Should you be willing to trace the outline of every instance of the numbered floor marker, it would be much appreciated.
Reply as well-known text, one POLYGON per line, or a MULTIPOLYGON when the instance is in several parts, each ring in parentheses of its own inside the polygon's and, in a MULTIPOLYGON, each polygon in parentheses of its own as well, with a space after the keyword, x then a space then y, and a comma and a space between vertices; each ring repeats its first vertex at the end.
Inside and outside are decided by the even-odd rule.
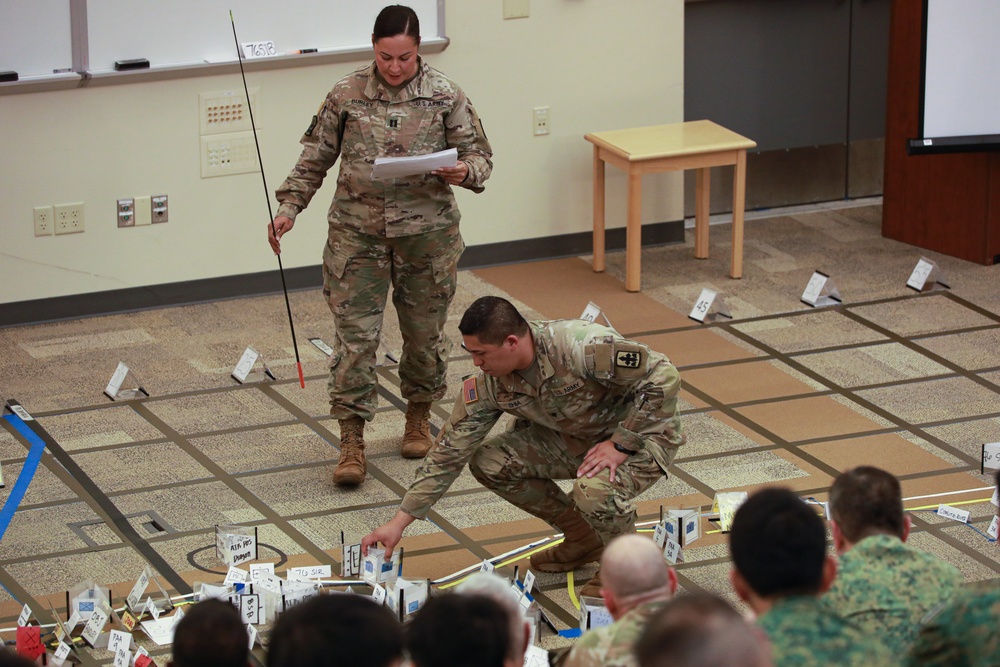
POLYGON ((944 281, 944 276, 942 271, 934 261, 922 256, 912 271, 906 286, 919 292, 924 292, 948 288, 948 286, 944 281))
POLYGON ((260 354, 251 347, 247 347, 236 366, 230 375, 240 384, 255 383, 276 379, 268 367, 266 362, 260 354))
POLYGON ((590 300, 579 318, 594 324, 599 316, 609 328, 614 328, 610 321, 599 306, 590 300))
POLYGON ((714 321, 718 319, 725 318, 732 319, 732 316, 722 297, 714 290, 703 288, 688 317, 696 321, 704 323, 714 321))
POLYGON ((149 393, 144 389, 141 382, 133 371, 132 371, 124 362, 120 362, 103 393, 113 401, 122 400, 129 400, 144 397, 148 397, 149 393))
POLYGON ((826 274, 819 271, 815 271, 808 283, 801 297, 801 301, 813 307, 821 307, 839 304, 842 300, 839 292, 832 279, 826 274))
POLYGON ((993 443, 986 443, 982 445, 981 468, 981 473, 984 474, 988 471, 994 471, 1000 469, 1000 441, 993 443))

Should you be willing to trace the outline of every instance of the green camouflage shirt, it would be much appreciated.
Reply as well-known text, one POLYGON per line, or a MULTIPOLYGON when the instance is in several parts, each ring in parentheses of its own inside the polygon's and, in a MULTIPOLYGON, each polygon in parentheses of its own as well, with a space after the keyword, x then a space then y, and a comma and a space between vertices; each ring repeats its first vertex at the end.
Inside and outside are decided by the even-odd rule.
POLYGON ((951 602, 930 618, 920 630, 908 663, 912 667, 995 667, 1000 664, 1000 581, 991 580, 958 591, 951 602))
POLYGON ((832 586, 822 599, 835 613, 849 620, 868 635, 878 638, 897 654, 902 654, 909 650, 915 640, 921 619, 932 609, 951 596, 964 580, 956 568, 927 553, 903 543, 897 536, 875 535, 863 539, 840 557, 838 571, 832 586))
POLYGON ((572 455, 581 455, 592 446, 609 439, 633 451, 645 448, 665 471, 684 438, 677 409, 677 397, 680 387, 680 374, 664 355, 650 350, 646 345, 626 340, 612 329, 578 319, 529 323, 539 369, 537 386, 533 386, 516 373, 497 378, 481 373, 468 377, 439 443, 426 455, 400 508, 418 519, 425 518, 430 507, 444 494, 502 414, 507 413, 570 436, 584 445, 572 455))
POLYGON ((649 619, 668 603, 670 599, 661 599, 641 604, 625 613, 622 617, 610 625, 593 629, 584 633, 569 653, 562 665, 566 667, 635 667, 637 663, 633 653, 633 649, 649 619))
POLYGON ((420 155, 455 147, 460 160, 469 166, 469 174, 462 186, 480 193, 492 169, 492 150, 473 106, 458 85, 420 59, 417 76, 395 96, 377 79, 375 63, 352 72, 333 87, 300 141, 304 147, 296 166, 275 194, 280 204, 277 214, 293 218, 307 206, 339 156, 341 160, 336 193, 328 215, 331 224, 373 236, 398 237, 440 230, 458 224, 460 215, 451 187, 438 176, 426 174, 376 181, 371 176, 375 158, 420 155))
POLYGON ((872 639, 832 612, 817 598, 810 596, 794 596, 777 600, 770 610, 758 619, 758 625, 767 633, 772 649, 774 667, 826 667, 832 665, 843 667, 893 667, 902 663, 884 645, 872 639))

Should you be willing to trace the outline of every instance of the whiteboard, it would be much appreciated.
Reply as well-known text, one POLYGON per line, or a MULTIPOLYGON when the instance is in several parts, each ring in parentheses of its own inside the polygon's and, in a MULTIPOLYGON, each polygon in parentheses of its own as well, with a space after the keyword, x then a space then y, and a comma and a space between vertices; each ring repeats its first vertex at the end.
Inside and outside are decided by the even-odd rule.
POLYGON ((922 111, 923 137, 960 137, 1000 135, 1000 40, 997 35, 997 28, 1000 24, 1000 4, 995 0, 929 0, 926 5, 926 21, 923 106, 922 111))
POLYGON ((21 78, 44 75, 52 75, 53 70, 70 68, 72 64, 72 48, 69 0, 0 0, 0 71, 16 71, 21 78))
MULTIPOLYGON (((317 49, 318 53, 370 50, 372 25, 378 13, 388 0, 153 0, 0 0, 0 70, 15 70, 22 76, 52 75, 53 70, 71 67, 74 44, 70 19, 70 3, 85 6, 86 32, 76 36, 87 48, 87 71, 95 74, 114 70, 115 61, 144 58, 150 62, 151 69, 210 63, 231 63, 238 59, 230 14, 231 10, 240 42, 273 41, 278 54, 300 49, 317 49)), ((404 3, 417 11, 423 40, 444 37, 444 0, 408 0, 404 3)))

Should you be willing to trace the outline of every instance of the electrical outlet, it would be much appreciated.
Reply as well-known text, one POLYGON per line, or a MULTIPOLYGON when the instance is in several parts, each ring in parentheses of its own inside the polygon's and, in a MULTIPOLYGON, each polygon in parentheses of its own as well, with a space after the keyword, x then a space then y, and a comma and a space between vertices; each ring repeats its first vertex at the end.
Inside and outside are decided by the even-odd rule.
POLYGON ((54 218, 53 205, 36 207, 33 209, 34 231, 35 237, 53 235, 53 222, 54 218))
POLYGON ((535 136, 548 135, 550 132, 550 108, 547 106, 534 108, 533 113, 533 133, 535 136))
POLYGON ((119 228, 135 226, 134 200, 130 198, 126 199, 121 199, 117 200, 117 204, 118 220, 117 224, 119 228))
POLYGON ((159 195, 157 196, 152 196, 152 222, 155 224, 168 222, 168 199, 167 195, 159 195))
POLYGON ((54 233, 57 235, 63 234, 80 233, 85 230, 84 221, 84 202, 54 206, 54 233))
POLYGON ((135 222, 135 226, 146 226, 152 223, 151 196, 140 196, 134 198, 135 222))

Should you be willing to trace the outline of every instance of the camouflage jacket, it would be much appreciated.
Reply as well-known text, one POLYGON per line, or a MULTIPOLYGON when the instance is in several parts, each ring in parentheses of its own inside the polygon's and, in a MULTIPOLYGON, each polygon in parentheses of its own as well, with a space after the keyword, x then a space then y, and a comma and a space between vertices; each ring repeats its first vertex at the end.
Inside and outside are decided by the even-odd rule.
POLYGON ((769 611, 758 618, 758 624, 766 633, 771 644, 774 667, 825 667, 831 665, 846 667, 893 667, 901 664, 900 658, 892 654, 886 646, 864 634, 854 626, 832 612, 817 598, 810 596, 793 596, 777 600, 769 611))
POLYGON ((331 226, 342 226, 365 234, 382 237, 399 237, 439 230, 459 224, 460 215, 451 186, 437 176, 426 174, 376 181, 371 176, 375 158, 426 154, 454 147, 460 160, 467 164, 470 172, 462 186, 480 193, 492 169, 492 150, 473 106, 458 85, 420 59, 418 75, 394 97, 376 76, 375 63, 357 70, 334 85, 300 141, 305 146, 294 169, 275 194, 281 204, 276 214, 293 218, 308 205, 338 157, 342 158, 336 193, 328 215, 331 226))
POLYGON ((892 535, 875 535, 863 539, 840 557, 838 571, 832 586, 822 599, 833 611, 850 621, 868 635, 879 639, 897 654, 905 654, 913 644, 922 618, 942 601, 948 600, 964 579, 957 569, 932 555, 910 546, 892 535))
POLYGON ((592 446, 609 439, 633 451, 645 448, 664 471, 684 439, 677 409, 680 376, 667 358, 642 344, 626 340, 612 329, 578 319, 529 323, 539 369, 537 386, 532 386, 517 373, 495 378, 481 372, 466 379, 443 435, 418 468, 415 481, 404 498, 401 509, 417 518, 424 518, 432 505, 444 494, 502 414, 507 413, 568 436, 567 445, 573 455, 582 455, 592 446))
POLYGON ((562 667, 636 667, 637 663, 633 653, 633 649, 650 618, 668 603, 670 599, 660 599, 641 604, 625 613, 622 617, 610 625, 593 629, 584 633, 562 663, 562 667))
POLYGON ((957 592, 953 600, 930 618, 921 629, 907 663, 913 667, 995 667, 1000 664, 1000 581, 990 580, 957 592))

